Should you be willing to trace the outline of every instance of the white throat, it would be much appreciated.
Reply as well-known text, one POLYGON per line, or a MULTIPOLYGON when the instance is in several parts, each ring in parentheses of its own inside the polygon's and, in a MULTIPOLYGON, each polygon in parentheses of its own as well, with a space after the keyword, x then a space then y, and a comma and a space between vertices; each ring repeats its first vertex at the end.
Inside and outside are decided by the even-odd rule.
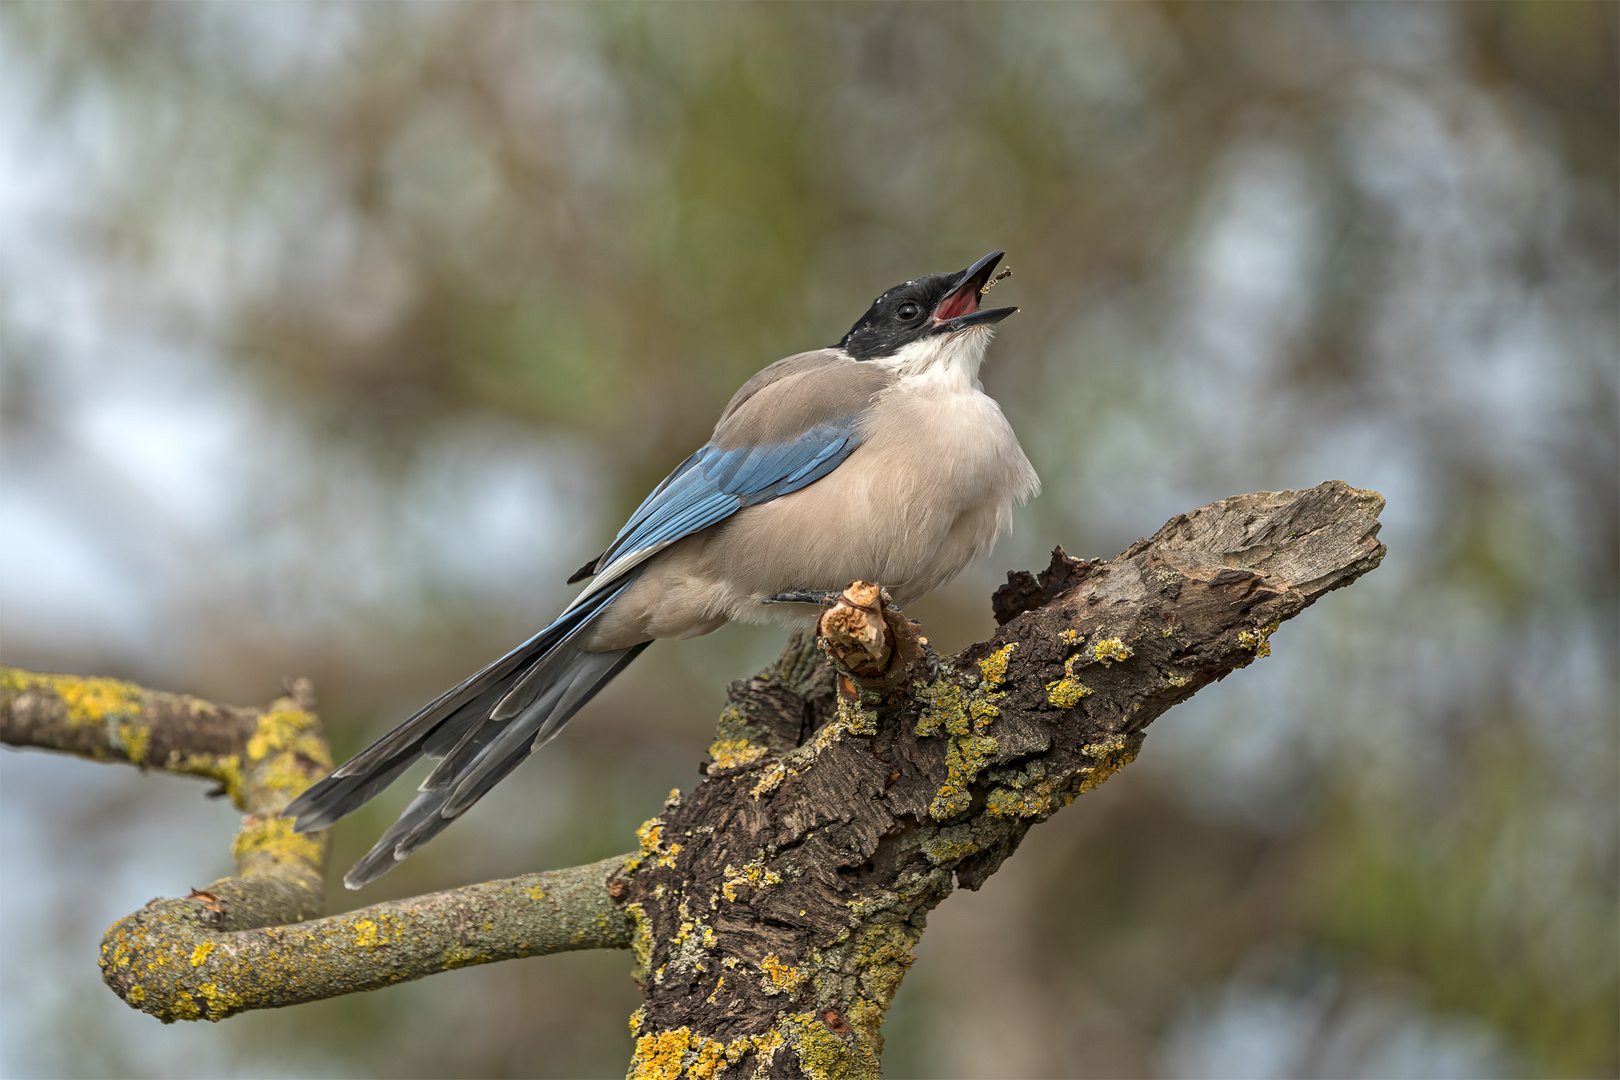
POLYGON ((979 370, 994 331, 986 325, 943 334, 936 334, 908 344, 883 362, 894 366, 903 380, 943 385, 964 390, 980 390, 979 370))

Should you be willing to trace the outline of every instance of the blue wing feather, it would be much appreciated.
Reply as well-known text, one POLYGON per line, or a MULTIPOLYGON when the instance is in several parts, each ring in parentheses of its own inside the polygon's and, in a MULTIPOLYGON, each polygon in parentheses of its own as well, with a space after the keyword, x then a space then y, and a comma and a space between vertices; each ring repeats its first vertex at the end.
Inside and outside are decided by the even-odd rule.
POLYGON ((595 565, 602 570, 625 556, 663 545, 720 522, 744 506, 759 504, 806 487, 836 469, 862 442, 858 414, 819 424, 789 442, 746 448, 721 449, 708 444, 680 465, 641 505, 595 565))

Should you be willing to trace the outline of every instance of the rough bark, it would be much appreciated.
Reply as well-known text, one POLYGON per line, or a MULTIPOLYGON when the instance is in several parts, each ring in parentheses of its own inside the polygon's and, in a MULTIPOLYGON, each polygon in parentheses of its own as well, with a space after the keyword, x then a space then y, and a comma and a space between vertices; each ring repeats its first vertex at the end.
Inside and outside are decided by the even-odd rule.
POLYGON ((808 635, 796 639, 771 669, 732 688, 706 781, 642 827, 642 854, 626 865, 625 906, 637 922, 636 953, 646 1001, 636 1017, 635 1072, 645 1076, 710 1075, 723 1064, 764 1077, 877 1075, 884 1014, 911 961, 928 913, 959 884, 975 890, 1012 854, 1027 830, 1135 758, 1151 721, 1210 682, 1267 655, 1278 624, 1379 564, 1378 495, 1330 482, 1312 490, 1238 496, 1181 516, 1109 562, 1071 560, 1059 549, 1041 575, 1013 574, 993 600, 1001 631, 946 662, 922 655, 898 677, 880 664, 882 649, 852 657, 867 593, 846 594, 846 612, 823 616, 823 641, 846 662, 839 678, 808 635), (858 629, 827 636, 828 625, 858 629))
POLYGON ((5 741, 214 777, 250 813, 238 842, 239 873, 183 900, 159 900, 113 926, 103 945, 103 975, 124 1000, 165 1020, 209 1018, 369 989, 452 967, 576 948, 633 947, 646 1002, 635 1016, 634 1076, 875 1076, 884 1014, 910 963, 929 911, 959 885, 977 889, 1016 848, 1026 831, 1135 758, 1150 722, 1203 686, 1266 655, 1279 624, 1379 564, 1378 495, 1332 481, 1310 490, 1236 496, 1181 516, 1111 560, 1071 560, 1059 549, 1041 574, 1014 573, 991 601, 1000 632, 943 661, 871 583, 858 583, 759 677, 733 685, 702 784, 639 829, 640 851, 599 863, 384 904, 334 918, 282 925, 316 915, 326 839, 295 837, 274 814, 330 765, 309 701, 285 699, 263 710, 228 709, 109 681, 0 670, 0 734, 5 741))

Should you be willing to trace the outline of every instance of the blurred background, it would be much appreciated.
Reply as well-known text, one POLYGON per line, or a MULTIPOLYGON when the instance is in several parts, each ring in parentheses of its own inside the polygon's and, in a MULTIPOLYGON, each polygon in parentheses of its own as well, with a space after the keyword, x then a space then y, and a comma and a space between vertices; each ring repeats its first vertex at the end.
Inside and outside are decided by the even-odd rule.
MULTIPOLYGON (((1179 512, 1231 494, 1339 479, 1386 494, 1384 566, 1279 633, 1273 655, 1164 717, 1133 766, 1041 828, 981 893, 958 892, 936 912, 887 1023, 889 1076, 1451 1077, 1616 1075, 1620 739, 1617 715, 1618 9, 1610 3, 1405 5, 4 5, 0 20, 0 657, 8 664, 120 676, 225 702, 264 703, 295 673, 313 677, 336 752, 346 755, 546 621, 572 594, 563 584, 665 472, 701 443, 730 392, 766 361, 835 341, 883 288, 1005 247, 1014 275, 995 296, 1024 310, 1004 326, 984 372, 1046 484, 993 557, 913 612, 947 650, 990 633, 988 594, 1007 569, 1044 566, 1050 546, 1107 557, 1179 512)), ((539 958, 216 1025, 162 1027, 106 992, 95 967, 100 932, 119 915, 227 872, 234 813, 195 782, 35 754, 0 755, 0 1071, 9 1076, 609 1076, 623 1072, 636 993, 620 952, 539 958)), ((691 789, 728 681, 750 675, 781 648, 784 630, 734 627, 651 650, 548 749, 451 832, 358 898, 333 885, 333 909, 612 855, 673 787, 691 789)), ((403 784, 336 830, 336 868, 359 855, 408 797, 403 784)))

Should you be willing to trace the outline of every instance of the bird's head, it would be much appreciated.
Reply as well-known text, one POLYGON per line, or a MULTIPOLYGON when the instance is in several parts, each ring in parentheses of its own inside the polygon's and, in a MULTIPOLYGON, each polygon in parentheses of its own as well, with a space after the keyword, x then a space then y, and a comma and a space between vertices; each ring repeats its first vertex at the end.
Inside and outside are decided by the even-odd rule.
POLYGON ((979 300, 992 282, 991 275, 1005 252, 996 250, 961 272, 933 274, 899 284, 880 295, 837 345, 857 361, 884 360, 898 363, 903 370, 921 371, 945 359, 970 359, 975 374, 994 325, 1016 311, 1016 307, 981 309, 979 300))

